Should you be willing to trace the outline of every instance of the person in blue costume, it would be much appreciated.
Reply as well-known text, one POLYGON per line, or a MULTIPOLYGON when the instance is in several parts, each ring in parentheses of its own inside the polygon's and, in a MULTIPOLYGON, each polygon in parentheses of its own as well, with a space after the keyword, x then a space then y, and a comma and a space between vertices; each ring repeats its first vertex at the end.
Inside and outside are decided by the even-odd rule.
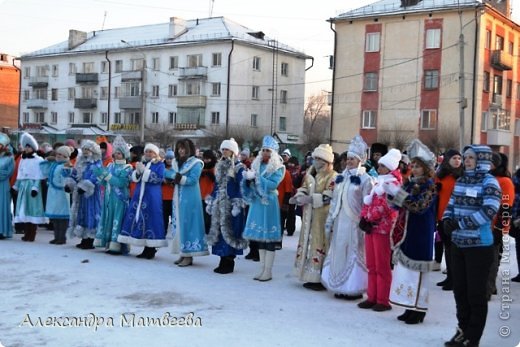
POLYGON ((70 168, 69 158, 73 151, 71 147, 65 145, 57 148, 53 156, 49 156, 40 164, 40 168, 44 177, 47 178, 48 189, 47 193, 45 209, 45 215, 49 218, 53 225, 54 229, 54 239, 48 243, 62 245, 66 243, 66 232, 68 227, 70 215, 70 194, 64 191, 65 183, 64 173, 70 168))
POLYGON ((179 259, 175 261, 175 264, 181 267, 189 266, 193 264, 193 257, 209 255, 208 248, 205 237, 205 228, 199 182, 204 163, 195 156, 196 152, 195 147, 192 141, 187 139, 177 141, 175 148, 175 160, 167 178, 172 179, 175 185, 173 204, 172 218, 173 232, 175 236, 172 245, 173 249, 173 253, 180 253, 179 259))
POLYGON ((10 179, 14 171, 14 161, 12 153, 10 151, 10 138, 5 134, 0 132, 0 240, 8 238, 12 238, 13 232, 11 208, 10 183, 10 179))
POLYGON ((71 171, 64 173, 69 175, 65 182, 65 191, 72 193, 72 202, 69 226, 67 232, 69 236, 75 236, 81 238, 81 243, 76 245, 77 248, 84 249, 94 249, 93 242, 100 218, 101 214, 101 194, 99 182, 95 172, 102 167, 101 152, 99 145, 93 141, 89 140, 81 140, 81 154, 78 158, 74 167, 71 171))
POLYGON ((282 233, 280 219, 280 210, 279 206, 277 188, 284 176, 285 170, 282 159, 278 154, 279 145, 273 137, 267 135, 263 139, 261 152, 255 159, 251 165, 251 169, 244 172, 244 177, 241 183, 242 194, 244 199, 249 206, 249 210, 243 237, 250 241, 255 241, 259 243, 260 266, 260 271, 253 279, 263 281, 268 281, 272 279, 272 271, 275 255, 275 247, 276 243, 281 241, 282 233))
POLYGON ((149 143, 145 145, 142 161, 137 163, 134 171, 132 174, 132 180, 137 183, 133 196, 127 209, 122 228, 117 240, 118 242, 138 246, 144 246, 142 253, 136 256, 139 258, 154 259, 156 252, 156 248, 162 247, 166 247, 168 244, 165 238, 165 234, 162 209, 162 196, 161 187, 164 177, 165 167, 159 156, 159 148, 153 144, 149 143))
POLYGON ((34 242, 38 224, 48 224, 49 220, 45 217, 42 197, 41 192, 41 181, 43 178, 39 165, 44 159, 36 154, 39 146, 33 136, 27 133, 23 133, 21 137, 21 144, 24 152, 18 168, 17 178, 13 188, 17 195, 16 211, 14 221, 16 223, 23 223, 24 236, 22 238, 23 241, 34 242))
POLYGON ((129 149, 122 136, 118 135, 113 141, 112 146, 114 160, 105 168, 98 170, 96 174, 104 189, 104 194, 102 208, 101 220, 99 224, 94 242, 95 247, 105 249, 107 254, 116 255, 127 253, 127 248, 122 246, 117 240, 121 230, 126 210, 129 204, 129 187, 130 179, 133 169, 131 165, 126 162, 130 156, 129 149))
POLYGON ((234 269, 236 255, 242 255, 244 250, 248 245, 248 241, 242 238, 245 222, 245 205, 241 195, 240 188, 244 167, 238 159, 239 150, 238 145, 232 137, 231 139, 222 141, 220 148, 223 157, 216 163, 216 183, 211 197, 207 202, 207 208, 208 212, 211 216, 211 224, 209 233, 207 236, 208 244, 212 246, 212 253, 220 257, 220 261, 218 267, 214 269, 214 272, 221 274, 233 273, 234 269))

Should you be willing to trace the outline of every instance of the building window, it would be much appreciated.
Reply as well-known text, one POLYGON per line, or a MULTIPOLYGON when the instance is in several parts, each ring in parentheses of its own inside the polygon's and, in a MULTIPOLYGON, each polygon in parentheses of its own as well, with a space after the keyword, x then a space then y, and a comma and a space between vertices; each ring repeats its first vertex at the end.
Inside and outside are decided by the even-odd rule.
POLYGON ((75 116, 74 112, 70 112, 68 113, 69 119, 69 124, 74 124, 75 120, 75 116))
POLYGON ((116 60, 115 63, 115 72, 118 73, 122 72, 123 70, 123 61, 121 60, 116 60))
POLYGON ((114 115, 114 123, 119 124, 121 124, 121 113, 119 112, 115 112, 114 115))
POLYGON ((364 79, 364 91, 377 91, 378 87, 378 74, 376 73, 366 73, 364 79))
POLYGON ((256 114, 251 114, 251 119, 250 123, 251 127, 257 127, 257 121, 258 115, 256 114))
POLYGON ((28 112, 23 112, 23 119, 24 123, 29 123, 30 121, 30 113, 28 112))
POLYGON ((284 76, 288 76, 288 63, 281 63, 281 75, 284 76))
POLYGON ((178 69, 178 56, 170 56, 170 60, 169 69, 178 69))
POLYGON ((279 119, 279 131, 281 131, 285 132, 287 128, 287 121, 286 117, 282 116, 280 116, 279 119))
POLYGON ((214 67, 218 67, 222 65, 222 54, 220 53, 213 53, 212 56, 212 66, 214 67))
POLYGON ((421 113, 421 118, 420 122, 421 126, 421 130, 431 130, 436 128, 437 124, 437 111, 435 110, 423 110, 421 113))
POLYGON ((128 82, 122 83, 121 88, 122 88, 122 92, 121 96, 127 97, 131 97, 140 96, 140 82, 136 81, 132 81, 134 82, 128 82))
POLYGON ((118 86, 117 85, 114 89, 114 99, 116 99, 120 98, 121 94, 121 88, 118 86))
POLYGON ((221 83, 212 83, 212 96, 220 96, 221 92, 221 83))
POLYGON ((441 47, 441 29, 427 29, 426 32, 426 41, 425 48, 428 49, 436 49, 441 47))
POLYGON ((56 65, 52 65, 52 76, 54 77, 58 77, 59 75, 59 65, 55 64, 56 65))
POLYGON ((81 88, 82 92, 82 98, 86 98, 90 99, 94 97, 96 93, 96 91, 94 87, 83 87, 81 88))
POLYGON ((485 92, 489 92, 490 90, 490 73, 486 71, 484 71, 483 78, 483 91, 485 92))
POLYGON ((104 100, 108 99, 108 95, 109 91, 108 92, 108 87, 101 87, 100 90, 101 92, 100 99, 104 100))
POLYGON ((368 110, 364 110, 362 113, 362 128, 365 129, 375 129, 376 127, 376 121, 377 111, 368 110))
POLYGON ((158 124, 159 122, 159 112, 152 112, 152 123, 154 124, 158 124))
POLYGON ((36 69, 36 73, 38 77, 48 77, 48 71, 49 69, 47 65, 43 65, 45 66, 37 66, 36 69))
POLYGON ((92 62, 87 62, 83 63, 83 73, 94 73, 94 63, 92 62))
POLYGON ((169 112, 169 123, 171 124, 175 124, 176 122, 176 112, 169 112))
POLYGON ((280 93, 280 103, 283 104, 287 104, 287 90, 281 90, 280 93))
POLYGON ((69 88, 68 89, 68 100, 74 100, 75 98, 75 88, 71 87, 69 88))
POLYGON ((439 71, 437 70, 427 70, 425 71, 424 82, 424 88, 427 89, 437 89, 439 85, 439 71))
POLYGON ((504 38, 501 36, 497 35, 495 41, 495 50, 503 50, 504 48, 504 38))
POLYGON ((45 88, 36 88, 33 90, 34 98, 34 99, 43 100, 47 100, 47 89, 45 88))
POLYGON ((140 112, 129 112, 131 113, 127 114, 127 124, 140 124, 140 112))
POLYGON ((257 56, 254 56, 253 59, 253 66, 252 64, 253 70, 260 71, 261 63, 261 58, 257 56))
POLYGON ((168 95, 169 97, 173 97, 178 95, 178 88, 177 84, 170 84, 168 88, 168 95))
POLYGON ((36 112, 35 115, 35 122, 38 123, 44 123, 45 121, 45 112, 36 112))
POLYGON ((24 90, 23 93, 23 101, 25 101, 29 100, 30 96, 30 90, 24 90))
POLYGON ((482 116, 481 125, 481 131, 494 130, 510 130, 510 112, 500 109, 501 110, 496 110, 492 112, 483 112, 482 116))
POLYGON ((82 123, 85 124, 89 124, 93 123, 92 114, 91 112, 84 112, 82 115, 82 123))
POLYGON ((490 30, 486 30, 485 44, 485 48, 488 49, 492 48, 491 47, 491 41, 492 35, 490 30))
POLYGON ((152 69, 155 71, 159 71, 160 69, 160 58, 158 57, 156 57, 152 59, 152 69))
POLYGON ((186 85, 186 95, 200 95, 200 82, 194 81, 192 82, 187 82, 186 85))
POLYGON ((366 43, 365 52, 379 52, 380 48, 380 33, 378 32, 374 32, 372 33, 367 33, 366 36, 366 43))
POLYGON ((145 63, 144 58, 141 58, 137 59, 131 59, 131 63, 132 71, 140 71, 144 69, 145 63))
POLYGON ((58 113, 56 112, 51 112, 51 122, 52 124, 56 124, 58 119, 58 113))
POLYGON ((511 55, 513 55, 514 51, 514 43, 510 41, 508 45, 508 53, 511 55))
POLYGON ((259 98, 259 86, 252 86, 252 99, 254 100, 258 100, 259 98))
POLYGON ((74 75, 76 72, 76 64, 74 63, 69 63, 69 75, 74 75))
POLYGON ((520 100, 520 83, 516 83, 516 99, 519 100, 520 100))
POLYGON ((187 67, 191 68, 204 66, 202 64, 202 56, 201 54, 197 54, 195 55, 188 55, 187 58, 187 67))
POLYGON ((101 124, 107 124, 108 118, 108 113, 106 112, 102 112, 101 115, 101 124))
POLYGON ((506 82, 506 96, 507 98, 511 98, 512 96, 513 81, 510 79, 509 78, 506 82))
POLYGON ((108 73, 109 67, 109 63, 106 61, 101 61, 100 66, 100 72, 103 73, 108 73))
POLYGON ((211 115, 211 124, 214 125, 218 125, 220 122, 220 113, 218 112, 212 112, 211 115))
POLYGON ((30 67, 25 67, 24 70, 24 78, 28 78, 30 77, 30 73, 31 69, 30 67))
POLYGON ((58 99, 58 89, 54 88, 52 88, 51 91, 51 100, 53 101, 57 101, 58 99))
POLYGON ((152 94, 151 96, 155 98, 158 98, 159 96, 159 85, 153 85, 152 88, 152 94))
POLYGON ((502 76, 498 75, 495 75, 494 78, 493 89, 493 93, 494 95, 499 94, 497 95, 502 95, 502 93, 503 87, 502 89, 503 80, 502 76))

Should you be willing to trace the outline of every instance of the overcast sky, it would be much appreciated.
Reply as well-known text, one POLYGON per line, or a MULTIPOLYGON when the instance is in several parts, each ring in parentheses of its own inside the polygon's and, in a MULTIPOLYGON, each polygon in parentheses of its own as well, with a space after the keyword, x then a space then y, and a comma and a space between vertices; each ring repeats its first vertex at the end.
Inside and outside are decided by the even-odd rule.
MULTIPOLYGON (((377 0, 263 0, 259 1, 243 0, 73 0, 0 0, 0 51, 12 55, 19 55, 49 46, 67 39, 69 29, 88 31, 167 22, 173 16, 189 19, 209 17, 212 8, 212 16, 224 16, 254 30, 263 31, 268 36, 305 52, 315 58, 314 67, 307 72, 307 95, 317 93, 321 90, 330 90, 330 81, 332 74, 328 67, 328 56, 333 53, 333 34, 327 19, 345 11, 375 2, 377 0)), ((514 13, 515 21, 520 22, 520 7, 514 13)), ((520 0, 512 0, 513 5, 520 0)))

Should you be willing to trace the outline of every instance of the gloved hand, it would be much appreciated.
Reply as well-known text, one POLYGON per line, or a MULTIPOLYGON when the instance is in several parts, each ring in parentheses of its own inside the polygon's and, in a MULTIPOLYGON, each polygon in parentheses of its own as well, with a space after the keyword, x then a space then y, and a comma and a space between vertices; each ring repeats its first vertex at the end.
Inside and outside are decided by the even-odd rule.
POLYGON ((459 229, 459 225, 457 220, 453 219, 446 219, 443 221, 444 233, 449 236, 453 233, 452 232, 459 229))
POLYGON ((288 200, 288 202, 289 204, 296 205, 297 203, 296 197, 294 196, 292 197, 288 200))
POLYGON ((83 189, 78 187, 78 191, 77 189, 79 195, 81 195, 85 193, 85 189, 84 191, 83 189))
POLYGON ((212 205, 213 207, 212 203, 207 203, 209 204, 206 204, 205 210, 207 214, 211 216, 212 214, 212 205))
POLYGON ((31 190, 31 197, 36 197, 38 195, 38 191, 34 190, 31 190))
POLYGON ((144 164, 142 162, 138 162, 136 165, 136 169, 135 169, 137 173, 137 174, 142 175, 144 172, 146 168, 144 164))
POLYGON ((243 173, 243 177, 247 178, 245 179, 248 180, 254 180, 256 176, 256 172, 253 170, 247 170, 243 173))
POLYGON ((177 185, 179 185, 183 176, 179 173, 176 173, 176 175, 174 179, 174 183, 177 185))
POLYGON ((374 225, 372 222, 370 222, 364 218, 361 218, 359 225, 360 229, 366 233, 369 234, 371 233, 374 225))
POLYGON ((398 185, 393 183, 384 183, 383 186, 382 186, 385 193, 392 196, 396 196, 397 194, 401 189, 402 188, 398 185))
POLYGON ((64 185, 64 191, 67 193, 71 193, 71 188, 70 187, 66 185, 65 187, 64 185))
POLYGON ((312 203, 312 196, 306 195, 300 195, 296 197, 296 204, 300 206, 301 206, 312 203))
POLYGON ((233 205, 231 213, 233 217, 235 217, 239 215, 241 211, 241 209, 237 204, 233 205))

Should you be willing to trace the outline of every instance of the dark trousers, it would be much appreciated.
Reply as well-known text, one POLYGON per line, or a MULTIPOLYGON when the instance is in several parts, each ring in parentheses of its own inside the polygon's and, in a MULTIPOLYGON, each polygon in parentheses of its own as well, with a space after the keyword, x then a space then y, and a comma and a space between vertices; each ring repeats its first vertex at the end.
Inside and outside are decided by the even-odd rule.
POLYGON ((451 236, 444 233, 443 227, 441 227, 439 231, 444 248, 446 267, 447 278, 445 279, 449 282, 451 282, 453 277, 452 272, 452 260, 451 251, 452 247, 451 236))
POLYGON ((66 232, 68 227, 69 221, 68 219, 51 219, 52 224, 53 222, 54 230, 54 236, 56 241, 61 242, 66 242, 66 232))
POLYGON ((283 229, 287 230, 287 234, 289 235, 293 235, 295 231, 296 225, 296 212, 295 205, 292 205, 290 203, 288 209, 284 211, 284 209, 280 209, 281 222, 282 234, 283 236, 283 229))
POLYGON ((211 227, 211 215, 209 215, 206 211, 207 204, 206 203, 203 199, 202 201, 203 209, 204 223, 205 227, 205 231, 206 235, 210 233, 209 232, 211 227))
POLYGON ((165 231, 165 236, 167 233, 170 222, 170 218, 172 215, 172 200, 163 200, 163 220, 165 231))
POLYGON ((452 245, 451 249, 453 289, 456 305, 458 325, 462 329, 464 336, 473 343, 478 344, 483 333, 486 322, 488 310, 487 289, 487 285, 491 266, 494 254, 493 246, 462 248, 452 245))
POLYGON ((434 246, 434 258, 435 262, 440 263, 442 262, 443 253, 444 249, 444 244, 442 240, 438 240, 440 241, 435 241, 434 246))

